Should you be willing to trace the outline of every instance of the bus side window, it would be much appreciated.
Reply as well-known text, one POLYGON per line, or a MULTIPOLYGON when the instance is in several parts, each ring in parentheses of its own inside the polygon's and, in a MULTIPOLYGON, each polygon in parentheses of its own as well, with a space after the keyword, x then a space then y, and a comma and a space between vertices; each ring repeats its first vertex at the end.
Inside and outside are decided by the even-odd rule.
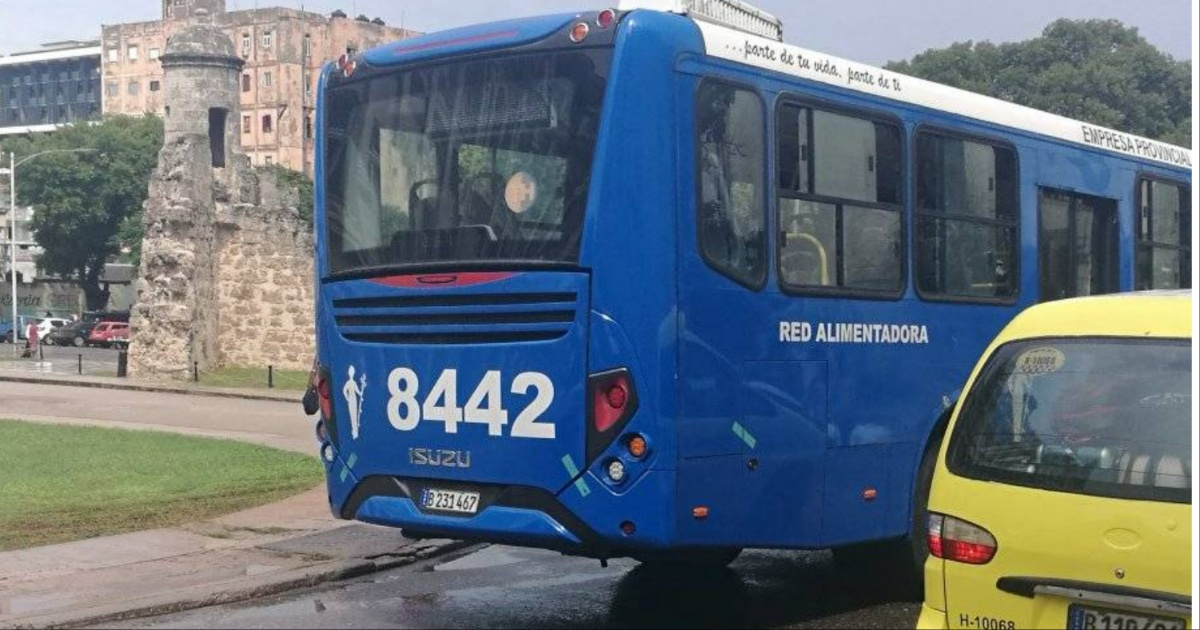
POLYGON ((761 284, 765 276, 765 237, 764 166, 765 162, 763 104, 755 92, 707 79, 701 83, 697 98, 697 213, 699 244, 703 257, 716 270, 742 284, 752 286, 761 284))
POLYGON ((895 295, 902 289, 901 194, 901 143, 898 125, 869 117, 786 104, 777 109, 777 181, 779 217, 779 272, 783 287, 799 291, 835 289, 867 295, 895 295))
POLYGON ((1111 293, 1118 291, 1118 228, 1117 201, 1063 190, 1039 187, 1039 224, 1038 237, 1040 302, 1079 296, 1111 293))
POLYGON ((1135 288, 1139 290, 1160 289, 1191 288, 1191 218, 1190 189, 1185 185, 1164 181, 1141 178, 1138 188, 1138 201, 1137 242, 1135 272, 1135 288))
POLYGON ((916 191, 916 279, 918 291, 926 297, 987 300, 1008 300, 1016 297, 1017 290, 1017 202, 1016 159, 1012 149, 923 131, 917 138, 916 191))

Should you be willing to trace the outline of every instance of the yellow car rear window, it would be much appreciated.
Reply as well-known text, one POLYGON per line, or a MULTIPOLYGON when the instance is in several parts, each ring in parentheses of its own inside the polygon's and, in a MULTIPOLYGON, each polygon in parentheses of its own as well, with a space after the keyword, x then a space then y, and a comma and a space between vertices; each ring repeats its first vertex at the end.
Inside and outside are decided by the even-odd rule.
POLYGON ((947 463, 952 473, 972 478, 1091 495, 1188 503, 1191 485, 1191 369, 1190 340, 1073 338, 1025 340, 1004 345, 993 354, 967 397, 950 442, 947 463))

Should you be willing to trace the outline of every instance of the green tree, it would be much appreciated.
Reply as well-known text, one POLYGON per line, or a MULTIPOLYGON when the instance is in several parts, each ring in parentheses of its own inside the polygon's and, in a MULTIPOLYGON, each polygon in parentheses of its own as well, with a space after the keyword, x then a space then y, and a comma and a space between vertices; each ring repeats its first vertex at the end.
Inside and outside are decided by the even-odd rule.
POLYGON ((1139 36, 1137 28, 1129 27, 1116 20, 1080 20, 1060 19, 1047 26, 1040 37, 1016 43, 964 42, 918 54, 910 60, 888 63, 887 69, 957 87, 1112 128, 1185 146, 1191 146, 1191 62, 1175 60, 1139 36))
POLYGON ((18 203, 33 206, 35 211, 32 227, 34 238, 43 251, 36 263, 46 272, 73 279, 84 291, 89 309, 105 308, 109 294, 101 282, 105 264, 117 258, 124 247, 136 252, 140 248, 142 205, 148 194, 148 182, 163 140, 163 122, 152 114, 141 117, 109 117, 95 123, 68 126, 52 133, 27 136, 7 141, 2 149, 16 153, 17 159, 45 151, 84 148, 95 149, 88 153, 50 153, 22 165, 17 172, 18 203))

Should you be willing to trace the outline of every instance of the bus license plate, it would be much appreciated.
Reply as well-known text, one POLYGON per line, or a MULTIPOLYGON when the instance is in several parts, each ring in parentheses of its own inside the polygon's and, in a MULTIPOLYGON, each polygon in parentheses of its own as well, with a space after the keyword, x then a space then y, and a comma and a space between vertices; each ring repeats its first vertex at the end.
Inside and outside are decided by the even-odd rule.
POLYGON ((1105 629, 1116 630, 1120 629, 1181 630, 1185 628, 1184 620, 1179 618, 1161 617, 1084 606, 1076 604, 1069 605, 1067 629, 1071 630, 1078 629, 1105 629))
POLYGON ((479 492, 457 491, 434 489, 426 489, 422 491, 421 506, 428 509, 469 514, 475 514, 478 508, 479 492))

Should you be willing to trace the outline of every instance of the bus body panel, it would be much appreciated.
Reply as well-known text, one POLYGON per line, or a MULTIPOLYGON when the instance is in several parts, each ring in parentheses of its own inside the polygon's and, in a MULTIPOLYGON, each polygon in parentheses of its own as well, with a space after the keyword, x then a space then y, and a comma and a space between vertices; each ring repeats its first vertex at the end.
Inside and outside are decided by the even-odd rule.
POLYGON ((673 174, 677 168, 676 140, 680 126, 688 127, 676 112, 677 102, 665 77, 669 77, 677 51, 700 45, 695 33, 680 29, 675 17, 655 12, 635 11, 623 17, 616 45, 592 179, 611 183, 592 188, 581 250, 581 265, 593 269, 593 313, 628 340, 630 353, 601 360, 598 354, 605 344, 601 339, 592 339, 593 373, 628 362, 635 367, 641 413, 650 413, 660 450, 654 468, 675 469, 675 423, 676 319, 676 226, 680 220, 673 174))
MULTIPOLYGON (((682 466, 705 461, 732 474, 731 458, 740 459, 738 496, 751 497, 731 507, 741 515, 735 541, 719 536, 684 540, 769 546, 821 547, 904 535, 909 531, 912 485, 920 458, 936 424, 953 401, 972 360, 1013 315, 1038 300, 1038 185, 1118 200, 1120 290, 1131 290, 1134 225, 1133 171, 1187 180, 1178 169, 1037 137, 943 112, 933 112, 859 93, 756 70, 716 59, 687 57, 677 69, 687 77, 677 95, 693 94, 700 77, 719 77, 758 91, 765 101, 767 129, 773 129, 775 104, 784 95, 899 117, 910 146, 915 133, 926 128, 1013 144, 1018 154, 1020 209, 1021 290, 1013 305, 927 301, 916 295, 910 267, 903 296, 893 301, 782 294, 773 266, 764 287, 756 291, 738 285, 706 265, 694 247, 681 250, 681 320, 681 385, 680 446, 682 466), (726 398, 721 384, 738 384, 743 399, 754 399, 777 378, 791 385, 783 391, 812 398, 827 386, 827 409, 810 402, 802 408, 780 404, 775 420, 793 438, 766 442, 793 456, 813 446, 797 429, 828 413, 819 423, 827 429, 825 453, 809 455, 824 462, 812 469, 796 464, 779 476, 793 480, 783 488, 760 467, 767 447, 759 441, 752 450, 733 432, 733 422, 756 421, 754 410, 726 398), (854 323, 918 326, 928 331, 928 343, 884 345, 840 341, 824 345, 780 341, 779 326, 786 322, 808 323, 812 327, 854 323), (827 367, 827 381, 800 385, 805 379, 784 377, 791 362, 817 362, 827 367), (823 523, 815 536, 805 520, 795 520, 795 505, 806 505, 823 523), (740 361, 779 361, 779 370, 755 377, 740 361), (758 471, 750 471, 749 459, 758 459, 758 471), (863 500, 868 489, 876 498, 863 500)), ((694 221, 695 177, 691 164, 680 166, 681 243, 697 243, 694 221)), ((912 211, 904 212, 906 260, 912 260, 912 211)), ((679 142, 682 156, 695 153, 695 139, 684 135, 679 142)), ((913 175, 909 166, 903 176, 908 189, 913 175)), ((775 251, 774 233, 768 236, 768 251, 775 251)), ((681 474, 681 491, 692 482, 681 474)), ((913 191, 908 190, 906 207, 911 209, 913 191)), ((767 223, 776 224, 772 204, 767 223)))
POLYGON ((470 274, 434 274, 330 283, 323 288, 331 304, 332 336, 327 365, 335 387, 333 393, 339 453, 344 461, 354 458, 353 474, 358 478, 379 475, 523 485, 556 492, 579 475, 583 454, 584 353, 588 315, 587 274, 531 273, 494 274, 495 280, 464 287, 453 283, 420 285, 420 281, 440 282, 470 274), (467 345, 439 341, 442 334, 477 331, 479 342, 467 345), (422 342, 387 345, 393 336, 422 342), (545 334, 549 340, 523 341, 526 334, 545 334), (419 288, 397 287, 388 284, 412 284, 419 288), (479 322, 454 325, 452 321, 479 322))

